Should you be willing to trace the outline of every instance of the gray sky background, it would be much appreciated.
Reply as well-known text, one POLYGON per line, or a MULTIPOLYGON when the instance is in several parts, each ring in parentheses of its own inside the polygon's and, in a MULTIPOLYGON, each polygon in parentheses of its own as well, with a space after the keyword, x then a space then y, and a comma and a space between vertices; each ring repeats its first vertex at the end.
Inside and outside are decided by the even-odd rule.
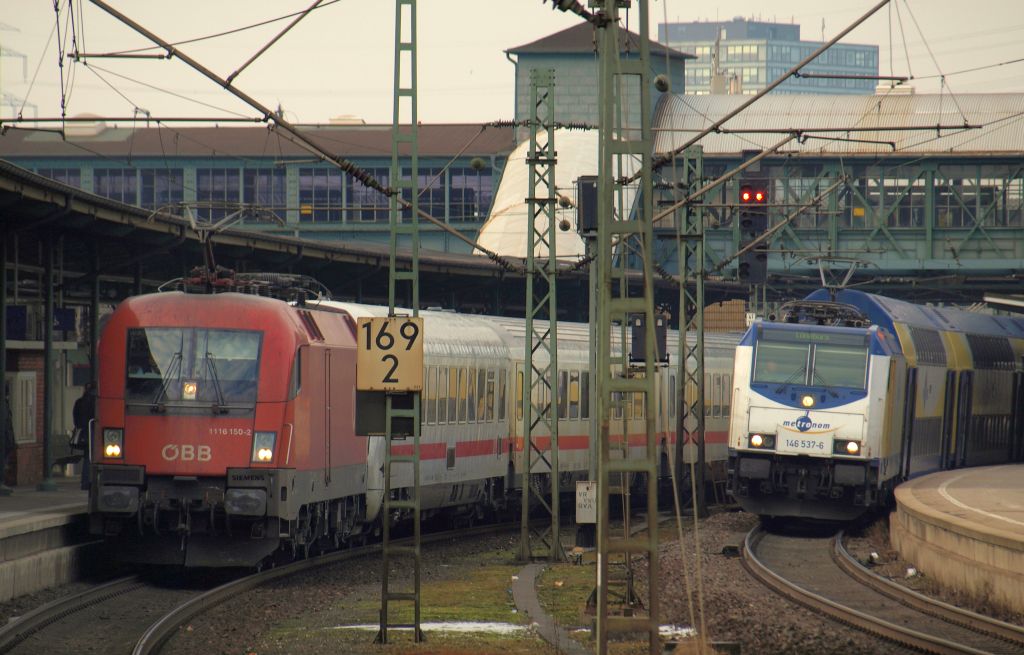
MULTIPOLYGON (((392 110, 394 3, 389 0, 342 0, 311 14, 234 81, 239 88, 272 108, 281 103, 290 121, 323 122, 336 115, 353 115, 374 123, 390 123, 392 110)), ((539 0, 424 0, 418 3, 419 39, 419 119, 423 122, 482 122, 513 117, 514 69, 503 51, 577 24, 579 17, 555 11, 539 0)), ((894 0, 843 41, 880 45, 881 74, 893 73, 918 77, 913 83, 918 93, 938 93, 942 73, 953 93, 1024 92, 1024 61, 967 73, 955 72, 1024 58, 1024 13, 1019 0, 894 0)), ((137 106, 157 116, 229 116, 231 111, 254 117, 254 111, 179 61, 92 59, 89 66, 65 62, 63 72, 68 92, 68 115, 130 116, 137 106), (173 92, 178 97, 150 88, 146 84, 173 92)), ((61 86, 53 3, 49 0, 0 0, 5 10, 0 14, 1 90, 35 105, 36 116, 59 117, 61 86)), ((686 0, 653 0, 650 6, 652 38, 662 21, 727 20, 735 16, 801 24, 803 40, 819 40, 832 37, 877 3, 873 0, 774 0, 769 11, 764 0, 723 0, 717 3, 686 0)), ((311 0, 109 0, 111 4, 161 37, 172 42, 225 31, 306 8, 311 0)), ((289 21, 281 22, 180 48, 225 78, 275 35, 289 21)), ((80 52, 105 52, 151 45, 148 41, 85 0, 75 0, 80 52)), ((65 21, 59 27, 68 51, 72 50, 65 21)), ((3 105, 0 116, 9 118, 15 110, 3 105)), ((639 15, 635 8, 630 15, 632 29, 639 15)), ((24 116, 34 116, 32 106, 25 107, 24 116)))

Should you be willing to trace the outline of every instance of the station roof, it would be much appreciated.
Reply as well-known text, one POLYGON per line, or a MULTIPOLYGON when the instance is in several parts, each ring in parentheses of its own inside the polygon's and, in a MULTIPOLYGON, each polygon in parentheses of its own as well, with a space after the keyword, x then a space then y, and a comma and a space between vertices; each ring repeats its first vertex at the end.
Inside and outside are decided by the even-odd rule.
MULTIPOLYGON (((581 22, 577 25, 544 37, 535 41, 508 49, 506 52, 511 54, 593 54, 596 50, 594 28, 590 23, 581 22)), ((640 36, 627 30, 621 29, 619 31, 621 53, 639 52, 640 36)), ((696 59, 695 55, 685 53, 667 47, 651 39, 650 54, 664 57, 666 53, 673 59, 696 59)))
MULTIPOLYGON (((938 95, 930 94, 890 93, 886 95, 850 95, 782 94, 763 97, 724 125, 722 133, 710 133, 700 142, 706 154, 734 154, 770 147, 782 139, 786 130, 800 131, 809 137, 801 143, 795 140, 781 149, 779 154, 824 155, 897 155, 901 153, 994 156, 1019 156, 1024 149, 1024 93, 938 95), (906 131, 889 129, 901 126, 920 126, 921 130, 906 131), (979 125, 981 129, 966 129, 965 125, 979 125), (865 131, 845 131, 851 128, 869 128, 865 131), (777 130, 773 132, 756 132, 752 130, 777 130), (935 130, 941 125, 952 129, 935 130)), ((658 153, 671 151, 748 100, 749 96, 721 95, 663 95, 657 106, 654 123, 656 132, 655 149, 658 153)))
MULTIPOLYGON (((32 280, 41 279, 44 249, 52 242, 60 253, 57 272, 65 302, 80 302, 87 297, 93 280, 102 279, 104 299, 112 301, 130 295, 136 277, 147 292, 203 263, 203 246, 198 232, 188 219, 127 205, 68 186, 0 159, 0 207, 4 208, 0 243, 15 242, 7 257, 32 280)), ((389 252, 387 245, 354 241, 307 239, 252 229, 248 226, 233 226, 218 230, 212 239, 217 264, 242 272, 267 271, 308 275, 330 288, 337 299, 363 298, 365 302, 387 303, 389 252)), ((421 249, 419 255, 421 302, 426 306, 456 307, 465 311, 492 311, 496 301, 505 313, 522 313, 524 305, 523 262, 514 257, 498 262, 484 256, 421 249)), ((568 268, 559 272, 560 288, 572 305, 583 299, 582 310, 577 306, 573 315, 584 315, 588 271, 568 268)), ((744 293, 747 287, 719 281, 708 285, 709 298, 726 299, 744 293)), ((678 289, 660 279, 655 282, 667 303, 678 296, 678 289)), ((407 270, 411 259, 408 249, 398 249, 397 266, 407 270)), ((26 302, 41 289, 24 289, 26 302)), ((635 276, 630 278, 630 285, 641 284, 635 276)))
MULTIPOLYGON (((117 288, 120 296, 130 283, 135 270, 141 272, 147 290, 183 275, 203 261, 200 235, 189 220, 120 203, 41 176, 0 159, 0 207, 4 207, 2 238, 16 237, 20 253, 41 253, 48 239, 60 240, 62 288, 72 296, 84 294, 94 277, 101 276, 109 290, 117 288)), ((367 299, 387 298, 389 250, 386 245, 358 242, 311 240, 234 226, 218 231, 212 238, 217 263, 239 271, 273 271, 308 275, 318 280, 341 297, 354 297, 357 285, 367 299)), ((493 284, 519 274, 486 257, 421 250, 419 263, 425 301, 447 306, 447 291, 452 289, 468 296, 493 297, 493 284)), ((42 262, 23 254, 17 265, 28 271, 41 270, 42 262)), ((408 250, 398 251, 398 265, 407 267, 411 259, 408 250)))
MULTIPOLYGON (((110 157, 121 159, 128 157, 168 157, 310 157, 309 152, 291 142, 287 134, 273 131, 262 125, 248 126, 205 126, 157 125, 147 122, 108 124, 98 121, 94 123, 68 123, 65 138, 53 131, 9 129, 0 138, 0 157, 110 157)), ((419 157, 450 157, 469 143, 465 156, 505 156, 514 148, 514 130, 507 127, 484 127, 478 124, 424 124, 419 127, 419 157)), ((303 125, 299 127, 326 150, 348 158, 391 157, 391 125, 303 125)))

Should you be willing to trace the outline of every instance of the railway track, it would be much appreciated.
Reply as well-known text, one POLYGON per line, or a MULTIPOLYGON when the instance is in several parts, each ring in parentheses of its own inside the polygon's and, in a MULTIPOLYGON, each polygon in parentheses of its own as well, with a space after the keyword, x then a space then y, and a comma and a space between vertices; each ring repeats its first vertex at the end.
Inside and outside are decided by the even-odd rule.
MULTIPOLYGON (((332 564, 379 553, 382 546, 375 544, 326 554, 246 575, 211 588, 199 585, 157 584, 138 576, 125 577, 55 601, 30 612, 0 629, 0 655, 25 655, 39 653, 81 653, 83 643, 103 644, 105 653, 131 653, 135 655, 154 655, 184 625, 195 616, 245 592, 274 580, 332 564)), ((493 533, 509 528, 511 524, 500 524, 421 535, 422 544, 435 543, 457 537, 461 539, 493 533)), ((395 540, 393 544, 412 539, 395 540)))
POLYGON ((811 536, 797 536, 773 534, 758 527, 747 534, 742 561, 749 572, 778 593, 815 611, 892 643, 896 652, 920 652, 947 655, 979 654, 1010 655, 1024 652, 1024 629, 933 600, 876 576, 859 564, 842 546, 842 533, 811 536))

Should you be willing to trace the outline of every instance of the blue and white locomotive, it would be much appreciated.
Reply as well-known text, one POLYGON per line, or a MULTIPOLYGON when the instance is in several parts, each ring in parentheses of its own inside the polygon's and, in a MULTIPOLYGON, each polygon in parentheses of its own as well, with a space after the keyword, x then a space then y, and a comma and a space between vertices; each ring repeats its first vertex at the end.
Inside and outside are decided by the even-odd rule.
POLYGON ((1024 320, 913 304, 853 290, 838 291, 832 299, 828 291, 820 289, 801 301, 784 306, 779 320, 755 321, 736 349, 732 412, 729 439, 729 490, 743 509, 760 515, 848 520, 889 502, 894 486, 908 478, 942 469, 1024 460, 1024 320))

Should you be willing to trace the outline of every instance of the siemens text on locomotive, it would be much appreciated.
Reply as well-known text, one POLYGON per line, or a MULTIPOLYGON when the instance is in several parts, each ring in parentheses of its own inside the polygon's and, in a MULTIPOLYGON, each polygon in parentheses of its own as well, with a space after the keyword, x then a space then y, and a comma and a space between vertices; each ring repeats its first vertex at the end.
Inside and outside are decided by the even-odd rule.
MULTIPOLYGON (((383 522, 404 517, 382 517, 384 440, 356 433, 356 325, 359 317, 387 315, 386 308, 318 300, 298 304, 242 293, 197 294, 174 291, 129 298, 112 314, 101 337, 97 417, 92 434, 91 530, 116 545, 123 560, 194 566, 252 566, 281 551, 290 555, 360 540, 383 522)), ((522 435, 524 324, 523 320, 424 311, 425 385, 422 395, 421 502, 423 517, 442 512, 468 516, 501 510, 518 501, 524 445, 522 435)), ((558 415, 561 483, 566 491, 588 471, 591 378, 587 325, 559 325, 556 397, 549 399, 558 415)), ((705 357, 709 381, 708 458, 724 462, 730 379, 735 338, 709 339, 705 357)), ((665 466, 676 435, 675 368, 658 368, 657 428, 665 466)), ((644 432, 643 403, 623 396, 615 409, 613 441, 644 432)), ((410 470, 396 470, 391 487, 397 495, 412 483, 410 470)), ((395 454, 411 447, 407 442, 394 441, 395 454)))
POLYGON ((834 299, 822 289, 802 301, 791 305, 780 321, 755 321, 736 348, 734 397, 729 440, 729 490, 743 508, 756 514, 846 520, 887 503, 896 484, 911 477, 941 469, 1024 460, 1024 320, 918 305, 852 290, 841 290, 834 299))

